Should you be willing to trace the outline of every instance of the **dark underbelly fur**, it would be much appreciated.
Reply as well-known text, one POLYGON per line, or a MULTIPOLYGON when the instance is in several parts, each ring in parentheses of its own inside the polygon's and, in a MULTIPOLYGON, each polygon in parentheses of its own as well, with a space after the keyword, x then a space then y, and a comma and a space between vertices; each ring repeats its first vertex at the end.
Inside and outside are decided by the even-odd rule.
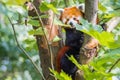
POLYGON ((66 73, 72 77, 74 80, 75 72, 77 71, 77 67, 69 60, 67 56, 71 57, 69 56, 73 55, 76 60, 79 61, 79 53, 80 49, 82 46, 84 40, 84 36, 82 32, 76 30, 70 29, 65 29, 66 31, 66 37, 65 46, 69 46, 71 48, 67 51, 66 51, 65 55, 61 57, 63 58, 60 60, 61 69, 66 73))

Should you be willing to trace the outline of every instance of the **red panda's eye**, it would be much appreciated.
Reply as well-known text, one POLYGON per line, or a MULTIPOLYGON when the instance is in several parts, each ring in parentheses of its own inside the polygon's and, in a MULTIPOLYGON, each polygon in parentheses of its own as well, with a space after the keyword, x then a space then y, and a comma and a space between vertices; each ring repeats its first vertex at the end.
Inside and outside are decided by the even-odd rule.
POLYGON ((73 18, 73 20, 76 20, 76 18, 73 18))

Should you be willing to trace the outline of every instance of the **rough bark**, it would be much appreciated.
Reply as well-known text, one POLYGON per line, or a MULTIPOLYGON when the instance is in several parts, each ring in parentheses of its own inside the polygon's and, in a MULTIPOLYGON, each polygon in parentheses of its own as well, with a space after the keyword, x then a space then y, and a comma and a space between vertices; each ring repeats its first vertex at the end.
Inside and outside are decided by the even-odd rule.
MULTIPOLYGON (((95 39, 94 39, 88 35, 86 34, 83 36, 85 37, 83 47, 82 45, 82 49, 80 53, 81 54, 83 55, 80 55, 80 61, 82 64, 86 64, 96 55, 97 51, 98 41, 95 39)), ((98 0, 85 0, 85 19, 89 21, 87 22, 91 22, 92 24, 96 24, 97 13, 98 5, 98 0)))
MULTIPOLYGON (((52 52, 49 51, 48 48, 45 47, 48 46, 48 43, 46 46, 46 41, 45 36, 35 35, 37 44, 38 46, 40 60, 41 64, 40 65, 42 69, 43 75, 45 78, 45 80, 54 80, 54 76, 53 78, 50 74, 49 68, 52 68, 52 65, 56 66, 55 65, 54 63, 55 59, 54 61, 57 52, 59 48, 60 47, 55 45, 57 44, 53 45, 51 45, 49 44, 49 48, 50 48, 52 52)), ((40 14, 45 14, 50 15, 50 17, 48 18, 42 19, 42 20, 44 27, 47 26, 51 26, 51 22, 50 24, 51 20, 51 15, 52 17, 53 15, 54 14, 50 11, 43 13, 40 12, 39 7, 42 0, 34 0, 33 3, 33 4, 36 8, 39 14, 42 15, 40 14)), ((28 13, 28 15, 33 17, 37 16, 37 15, 34 9, 32 11, 31 9, 28 13)), ((38 27, 34 26, 32 27, 35 29, 38 27)), ((49 35, 48 38, 49 40, 49 35)), ((37 20, 39 20, 38 18, 37 20)))
MULTIPOLYGON (((89 64, 89 63, 93 58, 94 57, 95 57, 97 53, 98 41, 90 36, 86 34, 84 36, 84 42, 82 47, 80 51, 80 63, 83 64, 89 64)), ((92 24, 96 24, 97 13, 98 5, 98 0, 85 0, 85 19, 89 21, 87 22, 91 22, 92 24)), ((84 74, 85 73, 81 71, 77 71, 76 76, 76 80, 84 80, 83 76, 84 74)))

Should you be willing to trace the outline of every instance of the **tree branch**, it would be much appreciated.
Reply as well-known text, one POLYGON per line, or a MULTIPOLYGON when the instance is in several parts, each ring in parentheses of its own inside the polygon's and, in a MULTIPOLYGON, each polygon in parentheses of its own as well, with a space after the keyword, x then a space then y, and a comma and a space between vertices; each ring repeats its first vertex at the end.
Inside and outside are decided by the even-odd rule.
MULTIPOLYGON (((90 36, 86 34, 84 34, 84 42, 80 51, 80 63, 83 64, 88 64, 93 58, 94 57, 95 57, 97 53, 98 41, 90 36)), ((91 24, 96 24, 97 14, 98 4, 98 0, 85 0, 85 16, 84 16, 86 20, 89 20, 87 21, 93 23, 91 24)), ((84 72, 80 71, 79 70, 76 74, 76 80, 84 80, 84 72)))
POLYGON ((111 19, 106 23, 105 23, 108 27, 107 28, 107 32, 111 32, 120 22, 120 17, 114 17, 111 19))
POLYGON ((14 34, 15 40, 19 49, 25 54, 34 66, 35 68, 41 76, 42 76, 43 80, 45 80, 45 79, 43 75, 40 71, 39 69, 32 59, 28 54, 20 45, 17 38, 16 33, 14 26, 14 25, 9 17, 7 16, 8 19, 12 27, 14 34))
POLYGON ((110 71, 116 66, 114 65, 118 65, 116 64, 120 61, 120 57, 111 67, 108 71, 108 72, 112 72, 110 71))
MULTIPOLYGON (((39 51, 39 55, 41 62, 40 66, 42 67, 43 75, 44 75, 46 80, 54 80, 54 77, 49 75, 51 74, 50 73, 49 68, 52 67, 50 68, 54 69, 54 66, 52 66, 56 64, 53 64, 54 62, 53 58, 54 60, 57 52, 58 52, 59 46, 56 45, 56 42, 54 46, 54 42, 52 45, 50 44, 49 43, 49 35, 47 35, 46 33, 45 36, 35 35, 37 43, 37 44, 39 51)), ((33 8, 30 8, 30 10, 28 10, 28 15, 33 17, 37 17, 36 21, 37 19, 41 25, 41 21, 42 23, 42 25, 38 26, 33 26, 33 29, 37 29, 38 27, 42 27, 42 28, 44 31, 43 27, 44 29, 45 27, 48 33, 49 34, 49 31, 54 31, 55 30, 50 30, 52 26, 51 23, 52 20, 50 20, 52 14, 47 11, 42 13, 39 8, 40 4, 41 4, 42 0, 34 0, 33 3, 30 2, 33 8), (40 15, 49 15, 49 18, 40 18, 39 14, 40 15), (48 32, 47 27, 49 30, 48 32)), ((54 36, 53 35, 54 32, 50 32, 51 33, 53 34, 51 35, 50 36, 54 36)), ((53 29, 57 28, 56 27, 55 25, 53 29)), ((53 0, 48 0, 51 1, 53 0)))
POLYGON ((51 57, 51 67, 54 71, 53 59, 52 61, 53 58, 52 51, 51 47, 47 38, 47 34, 46 36, 44 29, 45 27, 42 21, 42 19, 41 19, 39 14, 35 6, 34 5, 33 3, 32 5, 36 13, 39 20, 40 25, 41 23, 42 30, 44 34, 43 36, 44 36, 47 43, 48 51, 50 53, 51 57))
MULTIPOLYGON (((90 36, 86 34, 84 34, 84 42, 80 52, 80 62, 81 64, 85 64, 89 63, 90 60, 96 55, 97 51, 98 41, 90 36)), ((85 19, 89 21, 87 22, 91 22, 92 24, 96 24, 97 14, 98 4, 98 0, 85 0, 85 19)))

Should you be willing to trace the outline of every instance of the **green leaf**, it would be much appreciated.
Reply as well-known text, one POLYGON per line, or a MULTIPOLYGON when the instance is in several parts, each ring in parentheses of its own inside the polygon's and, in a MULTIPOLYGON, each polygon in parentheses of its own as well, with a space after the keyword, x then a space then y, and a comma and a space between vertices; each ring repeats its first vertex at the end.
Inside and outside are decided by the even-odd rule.
POLYGON ((120 53, 115 54, 109 53, 110 54, 106 54, 100 57, 95 59, 90 63, 94 68, 96 71, 106 72, 106 70, 110 69, 110 68, 115 62, 119 57, 120 59, 120 53), (113 56, 114 56, 114 57, 113 58, 113 56))
POLYGON ((25 2, 30 0, 7 0, 6 2, 4 1, 7 5, 24 5, 25 2))
POLYGON ((116 14, 111 13, 104 15, 103 18, 111 18, 117 15, 114 15, 116 14))
POLYGON ((120 16, 119 12, 120 14, 120 9, 118 10, 114 10, 109 13, 110 14, 112 14, 112 17, 116 16, 120 16))
POLYGON ((70 57, 67 58, 73 62, 71 63, 74 63, 81 71, 82 69, 81 65, 76 61, 76 60, 73 56, 72 54, 70 57))
POLYGON ((40 24, 38 20, 30 20, 27 22, 33 26, 40 26, 40 24))
POLYGON ((35 39, 28 38, 24 40, 23 43, 24 44, 26 45, 26 49, 27 51, 31 51, 32 49, 32 52, 35 50, 38 50, 37 45, 35 39), (34 46, 34 49, 33 48, 34 46))
POLYGON ((69 76, 67 76, 69 75, 64 72, 62 70, 60 73, 60 77, 61 75, 64 79, 65 80, 71 80, 73 79, 69 76))
POLYGON ((48 3, 44 1, 44 3, 43 1, 40 7, 39 7, 42 12, 48 11, 50 9, 55 13, 57 14, 58 12, 56 8, 55 8, 53 4, 49 3, 48 3))
POLYGON ((56 71, 49 68, 50 72, 52 72, 57 79, 62 80, 71 80, 73 79, 69 76, 67 76, 69 75, 64 72, 62 71, 61 70, 60 74, 56 71))
POLYGON ((97 31, 93 30, 87 31, 83 30, 83 32, 93 37, 98 40, 101 45, 106 46, 109 48, 116 48, 120 47, 120 43, 115 41, 114 39, 114 35, 112 33, 106 32, 104 31, 100 33, 97 31))
POLYGON ((81 19, 82 26, 77 24, 76 25, 76 29, 81 31, 93 37, 98 40, 100 44, 109 48, 113 48, 111 49, 120 47, 120 39, 115 41, 114 36, 113 34, 105 31, 104 32, 101 26, 93 25, 92 24, 87 22, 88 21, 82 20, 81 19))
POLYGON ((32 35, 44 35, 42 28, 42 27, 37 28, 39 29, 33 30, 28 31, 29 34, 32 35))
POLYGON ((69 25, 63 24, 59 19, 55 17, 54 20, 54 24, 64 27, 72 27, 69 25))
MULTIPOLYGON (((107 67, 111 67, 112 63, 111 64, 109 63, 110 61, 114 62, 113 59, 112 55, 113 56, 112 54, 111 57, 107 56, 103 58, 102 56, 101 60, 99 57, 97 60, 95 60, 88 65, 81 65, 75 60, 73 56, 69 57, 69 58, 78 68, 84 72, 84 78, 87 80, 94 80, 92 79, 101 80, 105 80, 103 79, 107 80, 111 79, 113 75, 114 76, 116 74, 108 73, 107 74, 106 69, 110 69, 107 67), (92 70, 94 69, 96 71, 93 72, 92 70), (93 69, 89 68, 92 67, 93 69)), ((117 58, 120 57, 120 56, 116 55, 117 58)), ((115 58, 114 59, 115 61, 115 58)))
POLYGON ((95 30, 99 32, 102 32, 103 31, 102 27, 98 25, 94 25, 90 23, 86 20, 82 19, 80 19, 80 23, 83 25, 76 24, 76 29, 81 30, 87 30, 87 31, 91 30, 95 30))
POLYGON ((39 6, 40 11, 44 12, 49 10, 49 9, 46 5, 44 1, 40 6, 40 8, 39 6))
POLYGON ((110 49, 106 50, 106 53, 113 54, 118 54, 119 53, 120 55, 120 48, 115 48, 117 49, 110 49))
POLYGON ((57 42, 61 40, 62 39, 57 36, 55 36, 55 39, 54 37, 53 42, 57 42))
POLYGON ((105 6, 104 6, 100 3, 99 2, 98 7, 101 11, 106 12, 107 10, 105 6))
POLYGON ((56 78, 60 80, 64 80, 64 78, 60 76, 60 74, 58 72, 51 69, 50 68, 50 72, 52 72, 56 78))

